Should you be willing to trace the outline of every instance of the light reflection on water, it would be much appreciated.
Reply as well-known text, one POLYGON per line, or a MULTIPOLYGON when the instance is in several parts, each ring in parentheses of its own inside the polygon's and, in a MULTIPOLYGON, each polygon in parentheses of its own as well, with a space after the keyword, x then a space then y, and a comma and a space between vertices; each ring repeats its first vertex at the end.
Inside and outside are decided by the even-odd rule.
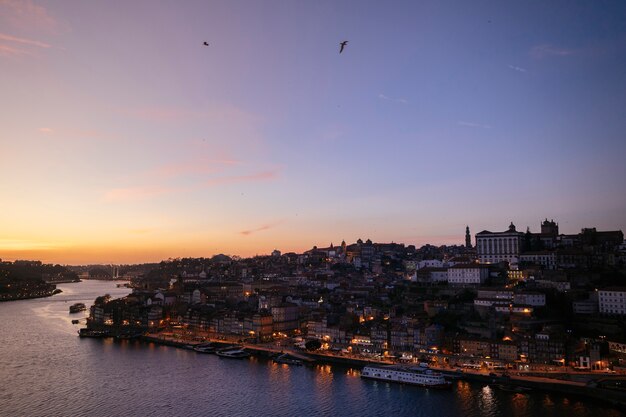
POLYGON ((326 415, 353 416, 500 416, 528 417, 539 415, 578 417, 614 417, 622 414, 612 409, 571 398, 534 392, 521 394, 505 392, 494 387, 458 381, 452 391, 440 391, 360 379, 360 369, 324 365, 309 365, 294 367, 255 357, 240 361, 220 358, 214 355, 201 355, 191 351, 126 340, 79 339, 67 309, 73 302, 84 302, 89 306, 97 296, 108 292, 115 298, 129 291, 115 288, 114 284, 105 282, 60 285, 64 293, 50 298, 4 303, 0 303, 0 334, 4 335, 0 348, 0 375, 5 383, 0 390, 0 415, 46 415, 78 416, 105 415, 273 416, 326 415))
POLYGON ((484 386, 481 391, 481 395, 479 397, 479 407, 482 415, 488 416, 493 415, 494 405, 494 399, 492 393, 492 389, 488 386, 484 386))

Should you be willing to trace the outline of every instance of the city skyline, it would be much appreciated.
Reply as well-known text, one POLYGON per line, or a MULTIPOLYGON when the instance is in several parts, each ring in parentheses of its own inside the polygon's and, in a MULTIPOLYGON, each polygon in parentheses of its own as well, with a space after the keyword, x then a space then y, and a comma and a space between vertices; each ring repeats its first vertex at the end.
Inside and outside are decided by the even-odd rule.
POLYGON ((295 4, 284 2, 197 2, 153 4, 147 1, 108 3, 0 1, 1 120, 0 193, 0 259, 37 259, 58 263, 140 263, 185 256, 269 254, 273 249, 301 252, 315 245, 366 240, 412 244, 463 244, 466 224, 474 235, 482 230, 505 230, 512 220, 520 231, 536 231, 545 217, 560 222, 561 233, 578 233, 584 226, 613 231, 626 229, 625 156, 626 106, 626 6, 620 2, 505 5, 490 1, 476 5, 434 2, 401 2, 393 7, 375 2, 295 4), (340 56, 340 41, 349 41, 340 56))

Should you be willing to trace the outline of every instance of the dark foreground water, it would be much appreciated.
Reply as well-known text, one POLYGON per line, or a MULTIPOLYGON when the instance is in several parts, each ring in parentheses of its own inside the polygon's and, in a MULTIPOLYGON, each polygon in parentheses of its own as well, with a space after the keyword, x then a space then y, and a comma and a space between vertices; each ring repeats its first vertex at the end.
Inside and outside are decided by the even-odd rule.
POLYGON ((449 392, 363 380, 359 376, 359 370, 324 365, 311 367, 291 367, 256 358, 240 361, 173 348, 137 342, 79 338, 71 319, 86 316, 68 314, 69 304, 84 301, 88 306, 98 296, 109 292, 113 297, 124 295, 128 290, 115 288, 115 283, 91 281, 82 283, 58 285, 64 293, 49 298, 0 303, 0 416, 347 416, 536 416, 601 417, 622 415, 617 410, 595 403, 544 393, 516 394, 504 392, 485 385, 460 382, 449 392))

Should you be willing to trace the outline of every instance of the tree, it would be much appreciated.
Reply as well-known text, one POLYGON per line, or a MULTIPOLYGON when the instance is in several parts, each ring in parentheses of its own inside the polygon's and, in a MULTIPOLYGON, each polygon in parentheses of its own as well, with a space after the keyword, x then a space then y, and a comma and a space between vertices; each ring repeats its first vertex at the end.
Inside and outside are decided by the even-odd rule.
POLYGON ((316 339, 313 339, 306 342, 305 345, 306 350, 310 351, 314 351, 320 349, 322 345, 321 341, 320 341, 316 339))

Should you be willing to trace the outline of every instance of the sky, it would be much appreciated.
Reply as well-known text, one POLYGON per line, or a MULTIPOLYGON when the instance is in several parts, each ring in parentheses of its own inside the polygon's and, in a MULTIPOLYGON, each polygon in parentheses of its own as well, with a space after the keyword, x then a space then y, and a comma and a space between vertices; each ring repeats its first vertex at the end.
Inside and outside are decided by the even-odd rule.
POLYGON ((0 0, 0 259, 35 259, 63 264, 155 262, 169 257, 267 254, 276 248, 285 252, 365 239, 410 244, 463 244, 466 224, 472 232, 505 230, 512 220, 519 230, 537 231, 544 217, 559 222, 561 233, 578 233, 583 226, 607 230, 626 229, 626 8, 624 1, 323 1, 68 1, 0 0), (339 42, 349 41, 340 55, 339 42))

